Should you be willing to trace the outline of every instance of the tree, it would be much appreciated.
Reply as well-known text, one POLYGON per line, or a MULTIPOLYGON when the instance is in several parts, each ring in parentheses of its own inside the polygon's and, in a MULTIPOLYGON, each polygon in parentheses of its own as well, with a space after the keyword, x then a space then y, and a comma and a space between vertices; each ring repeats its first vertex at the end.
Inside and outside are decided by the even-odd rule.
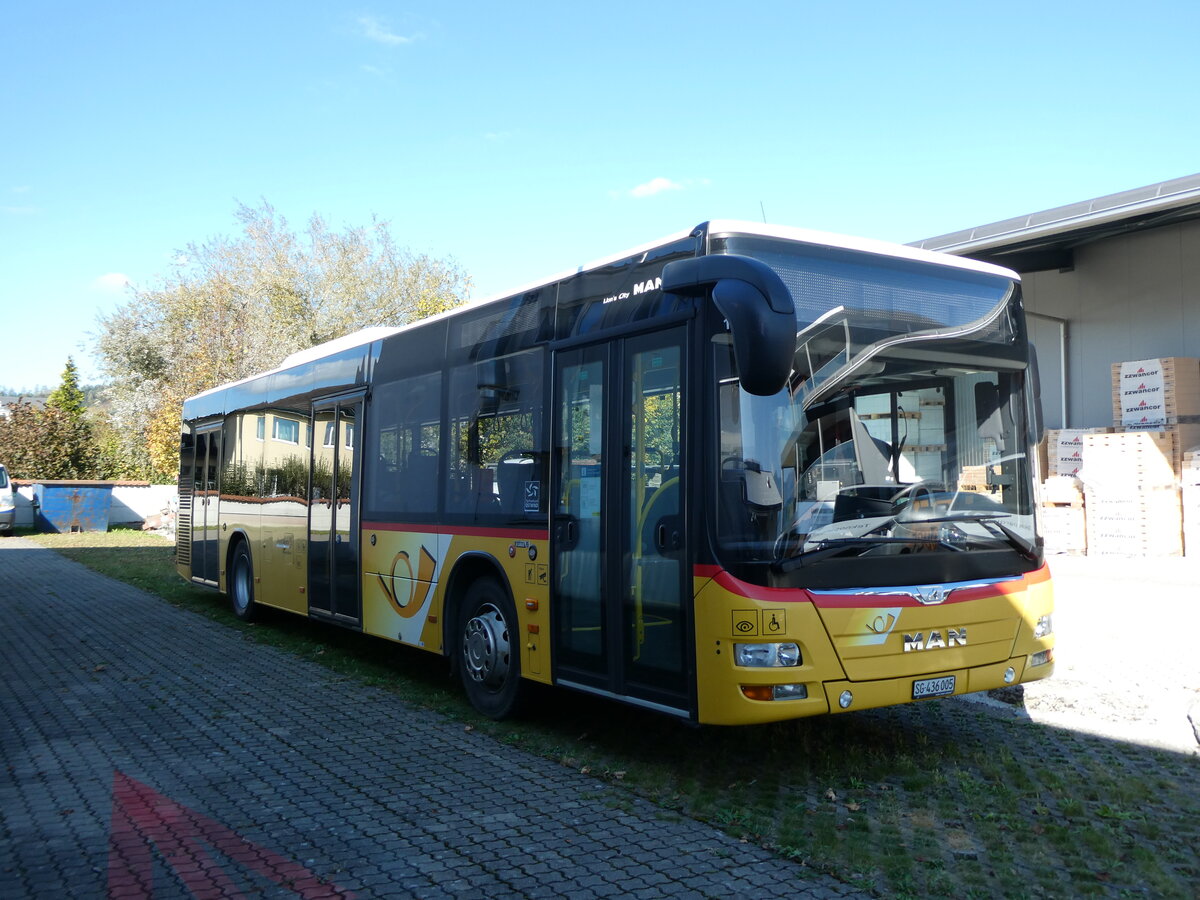
POLYGON ((177 472, 180 408, 185 397, 278 365, 289 354, 371 325, 401 325, 464 303, 470 280, 454 261, 416 255, 396 245, 386 223, 374 219, 370 225, 333 232, 322 217, 314 214, 303 234, 294 233, 267 202, 256 208, 239 205, 236 215, 243 232, 236 238, 217 237, 178 252, 176 266, 154 287, 134 292, 126 303, 101 320, 96 346, 103 370, 111 380, 112 417, 131 457, 142 453, 160 478, 177 472))
POLYGON ((88 479, 98 477, 97 452, 89 423, 82 417, 74 418, 63 410, 48 406, 43 410, 24 402, 19 402, 9 407, 7 416, 0 418, 0 449, 7 469, 12 477, 23 479, 88 479))
POLYGON ((86 405, 85 393, 79 384, 77 370, 72 358, 68 357, 60 385, 50 394, 46 402, 47 408, 57 409, 64 413, 68 418, 78 421, 83 419, 86 405))
POLYGON ((61 385, 52 392, 43 409, 26 402, 17 402, 8 408, 8 414, 0 419, 0 451, 11 475, 17 478, 63 479, 91 477, 90 462, 90 431, 83 417, 82 395, 78 388, 77 375, 72 359, 68 358, 61 385))

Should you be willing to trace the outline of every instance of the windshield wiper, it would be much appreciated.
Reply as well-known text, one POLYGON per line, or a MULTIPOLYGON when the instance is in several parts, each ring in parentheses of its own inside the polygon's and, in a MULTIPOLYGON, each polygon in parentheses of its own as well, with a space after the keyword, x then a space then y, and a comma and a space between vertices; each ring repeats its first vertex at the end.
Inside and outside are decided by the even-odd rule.
POLYGON ((977 523, 995 537, 1000 539, 1029 560, 1034 562, 1038 561, 1036 546, 998 520, 1005 518, 1010 518, 1013 514, 1002 512, 974 512, 964 511, 939 516, 912 518, 897 517, 896 522, 901 524, 952 523, 977 523))
POLYGON ((1019 534, 1000 522, 989 519, 981 522, 984 528, 1000 537, 1021 555, 1033 562, 1038 562, 1038 556, 1035 544, 1030 542, 1019 534))
POLYGON ((895 517, 858 536, 817 540, 813 548, 776 562, 774 566, 779 572, 787 573, 819 559, 840 554, 853 547, 893 544, 935 544, 956 552, 965 552, 968 548, 943 538, 874 536, 874 532, 894 524, 977 523, 995 538, 999 539, 1030 561, 1037 562, 1036 547, 1016 532, 997 520, 1011 517, 1011 513, 997 512, 959 512, 938 516, 915 518, 895 517))
POLYGON ((875 537, 868 534, 857 537, 824 539, 817 542, 813 549, 803 551, 786 559, 776 561, 774 565, 777 571, 788 573, 818 559, 839 554, 853 547, 871 547, 887 544, 936 544, 956 552, 963 552, 967 549, 944 540, 919 537, 875 537))
POLYGON ((1011 517, 1011 513, 1003 512, 979 511, 962 511, 930 516, 912 515, 910 510, 906 510, 897 515, 892 521, 901 524, 948 523, 963 522, 978 522, 982 523, 1001 518, 1011 517))

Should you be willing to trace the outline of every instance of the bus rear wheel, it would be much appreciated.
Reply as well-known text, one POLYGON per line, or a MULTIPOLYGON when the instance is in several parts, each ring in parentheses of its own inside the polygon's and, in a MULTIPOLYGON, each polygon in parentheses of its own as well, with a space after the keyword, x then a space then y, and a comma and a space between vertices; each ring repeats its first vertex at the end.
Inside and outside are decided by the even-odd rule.
POLYGON ((459 607, 458 668, 467 697, 476 710, 492 719, 503 719, 513 714, 518 707, 522 691, 520 672, 520 650, 515 609, 504 588, 495 579, 486 578, 475 581, 466 592, 459 607))
POLYGON ((253 568, 250 550, 246 542, 241 540, 234 551, 230 567, 229 586, 229 594, 233 613, 242 621, 252 621, 257 611, 257 607, 254 597, 254 587, 253 568))

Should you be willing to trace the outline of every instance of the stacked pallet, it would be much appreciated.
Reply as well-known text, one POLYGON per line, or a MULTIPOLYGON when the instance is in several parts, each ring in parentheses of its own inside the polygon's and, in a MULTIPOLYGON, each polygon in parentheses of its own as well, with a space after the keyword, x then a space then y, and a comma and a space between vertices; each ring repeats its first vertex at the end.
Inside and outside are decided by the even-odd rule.
POLYGON ((1125 433, 1084 435, 1083 444, 1087 544, 1089 554, 1156 557, 1182 555, 1180 493, 1174 464, 1176 435, 1169 431, 1135 431, 1125 433))
POLYGON ((1171 432, 1175 436, 1172 463, 1178 475, 1183 462, 1182 455, 1189 448, 1200 443, 1200 358, 1170 357, 1118 363, 1112 365, 1113 406, 1114 424, 1124 431, 1150 430, 1171 432))
POLYGON ((1052 429, 1046 431, 1047 455, 1047 467, 1044 471, 1047 477, 1062 476, 1075 476, 1083 465, 1083 437, 1087 434, 1109 433, 1113 429, 1105 427, 1090 427, 1092 428, 1052 429))
POLYGON ((1170 357, 1117 363, 1112 364, 1112 391, 1114 423, 1125 428, 1161 428, 1183 424, 1200 424, 1200 358, 1170 357))
POLYGON ((1184 552, 1188 557, 1200 557, 1200 446, 1196 446, 1183 454, 1181 469, 1181 493, 1184 552))
POLYGON ((977 466, 963 466, 960 472, 957 488, 961 492, 984 494, 990 493, 987 484, 987 465, 981 465, 977 466))
POLYGON ((1085 500, 1079 480, 1073 476, 1052 476, 1043 483, 1041 489, 1041 528, 1047 553, 1081 555, 1087 552, 1086 516, 1084 506, 1085 500))

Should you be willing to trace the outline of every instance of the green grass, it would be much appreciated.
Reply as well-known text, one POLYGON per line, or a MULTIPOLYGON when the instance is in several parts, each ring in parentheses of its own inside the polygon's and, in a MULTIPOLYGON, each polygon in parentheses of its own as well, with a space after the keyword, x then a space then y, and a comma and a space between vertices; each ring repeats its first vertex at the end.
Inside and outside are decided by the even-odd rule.
POLYGON ((1200 763, 1191 758, 999 718, 955 700, 761 726, 693 729, 665 717, 567 692, 536 690, 536 702, 521 719, 497 724, 478 717, 463 699, 443 660, 430 654, 268 610, 253 626, 239 622, 229 611, 224 597, 183 583, 174 572, 172 545, 152 535, 117 530, 106 535, 31 535, 33 539, 110 576, 144 588, 169 602, 365 684, 377 685, 512 746, 549 758, 607 783, 604 803, 623 810, 635 794, 657 803, 665 819, 682 814, 710 822, 735 836, 885 897, 1193 896, 1200 879, 1200 763))

